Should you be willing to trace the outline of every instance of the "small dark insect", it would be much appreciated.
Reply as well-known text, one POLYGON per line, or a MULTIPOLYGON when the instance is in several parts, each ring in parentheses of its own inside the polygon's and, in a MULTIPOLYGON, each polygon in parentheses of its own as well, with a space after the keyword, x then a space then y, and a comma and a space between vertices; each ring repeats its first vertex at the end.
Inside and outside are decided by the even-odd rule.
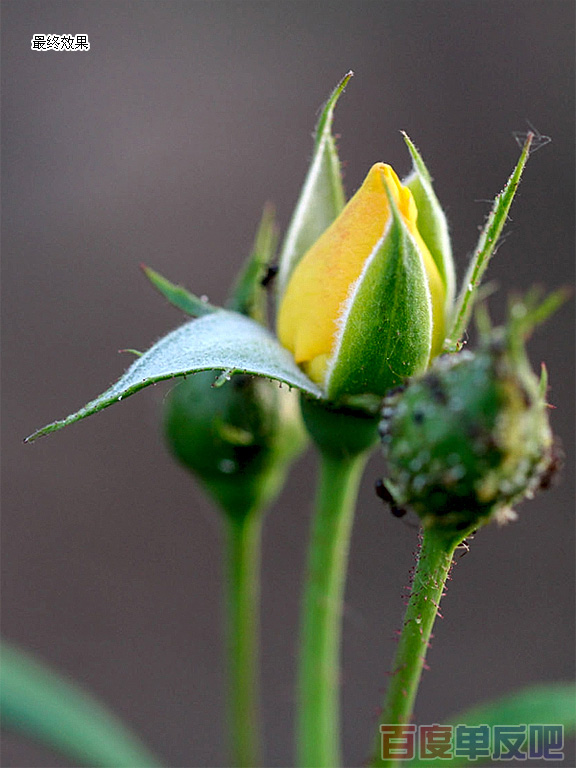
POLYGON ((539 490, 547 490, 553 485, 557 478, 559 473, 563 466, 564 460, 564 453, 558 441, 555 441, 552 446, 550 459, 548 464, 541 475, 538 487, 539 490))
POLYGON ((424 381, 428 387, 435 402, 441 405, 446 405, 448 402, 448 398, 446 393, 444 390, 441 379, 436 374, 430 373, 425 377, 424 381))
POLYGON ((461 544, 456 547, 456 551, 461 551, 460 558, 464 557, 470 550, 470 545, 469 547, 470 542, 474 537, 478 530, 473 530, 461 543, 461 544))
POLYGON ((520 148, 522 148, 529 135, 532 134, 532 143, 530 149, 530 154, 551 142, 551 137, 542 134, 533 126, 529 120, 525 120, 530 131, 524 132, 514 131, 512 135, 520 148))
POLYGON ((266 272, 264 276, 261 280, 261 286, 266 287, 272 283, 276 276, 278 272, 279 268, 277 265, 269 265, 266 272))
POLYGON ((401 518, 407 513, 407 510, 402 508, 397 505, 392 495, 381 478, 375 481, 375 490, 376 494, 379 498, 390 506, 391 513, 396 517, 401 518))
POLYGON ((395 403, 396 397, 404 392, 407 388, 406 384, 399 384, 394 387, 386 392, 386 395, 384 400, 384 404, 388 404, 390 405, 395 403))
POLYGON ((424 422, 425 418, 425 414, 420 410, 415 410, 413 414, 413 419, 414 423, 418 424, 422 424, 424 422))
POLYGON ((464 557, 465 555, 469 553, 470 549, 468 539, 464 539, 456 548, 457 551, 461 551, 460 558, 464 557))

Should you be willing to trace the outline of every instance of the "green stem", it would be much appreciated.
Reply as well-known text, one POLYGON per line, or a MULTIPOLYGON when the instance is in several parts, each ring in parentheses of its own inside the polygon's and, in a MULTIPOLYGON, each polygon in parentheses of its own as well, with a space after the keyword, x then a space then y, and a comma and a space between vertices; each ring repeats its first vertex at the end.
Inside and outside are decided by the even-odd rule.
MULTIPOLYGON (((408 723, 411 717, 432 630, 456 548, 471 531, 462 532, 456 536, 434 529, 428 529, 424 531, 418 560, 412 583, 411 596, 408 604, 382 713, 380 719, 380 724, 395 725, 408 723)), ((382 759, 380 728, 377 736, 376 755, 371 765, 392 768, 400 763, 396 759, 382 759)))
POLYGON ((259 647, 258 629, 259 625, 259 580, 262 515, 257 511, 240 518, 228 518, 227 582, 227 616, 228 714, 230 741, 230 758, 235 768, 254 768, 261 763, 261 741, 259 729, 258 663, 259 647))
POLYGON ((298 704, 297 737, 298 765, 302 768, 336 768, 340 763, 339 728, 339 694, 341 618, 350 536, 359 483, 369 453, 365 452, 342 458, 328 454, 325 450, 321 455, 321 473, 312 528, 308 562, 307 583, 303 600, 298 688, 298 704))

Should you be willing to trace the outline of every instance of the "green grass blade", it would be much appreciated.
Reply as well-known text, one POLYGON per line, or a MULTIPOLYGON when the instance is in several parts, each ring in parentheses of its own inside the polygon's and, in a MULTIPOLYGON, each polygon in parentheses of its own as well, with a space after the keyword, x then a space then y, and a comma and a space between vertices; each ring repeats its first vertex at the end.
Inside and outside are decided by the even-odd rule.
POLYGON ((16 731, 28 737, 46 744, 71 758, 75 764, 103 768, 153 768, 161 765, 158 761, 119 720, 91 696, 74 683, 70 682, 22 651, 3 643, 1 661, 0 711, 4 728, 16 731))

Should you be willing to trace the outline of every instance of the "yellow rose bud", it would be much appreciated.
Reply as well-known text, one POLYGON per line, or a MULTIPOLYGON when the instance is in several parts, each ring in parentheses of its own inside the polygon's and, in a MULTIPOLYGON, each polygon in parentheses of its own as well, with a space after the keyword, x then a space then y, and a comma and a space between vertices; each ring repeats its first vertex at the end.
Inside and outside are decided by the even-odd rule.
MULTIPOLYGON (((378 162, 370 170, 363 184, 336 219, 304 256, 293 271, 280 306, 277 327, 280 342, 292 352, 296 361, 315 382, 325 386, 327 374, 338 356, 339 343, 352 316, 351 306, 361 296, 357 290, 370 262, 385 245, 391 230, 394 217, 391 204, 392 200, 404 230, 420 258, 427 286, 431 317, 430 337, 425 360, 414 361, 414 368, 425 368, 431 358, 440 352, 445 336, 446 289, 437 266, 417 228, 418 211, 410 190, 402 185, 391 167, 378 162)), ((390 335, 390 322, 394 323, 394 307, 390 301, 390 317, 383 317, 382 328, 390 335)), ((369 385, 369 391, 383 395, 382 389, 394 383, 381 381, 369 385)), ((370 312, 370 301, 363 290, 362 303, 370 312)), ((392 328, 393 333, 405 334, 406 328, 392 328)), ((366 339, 372 350, 375 339, 366 339)))

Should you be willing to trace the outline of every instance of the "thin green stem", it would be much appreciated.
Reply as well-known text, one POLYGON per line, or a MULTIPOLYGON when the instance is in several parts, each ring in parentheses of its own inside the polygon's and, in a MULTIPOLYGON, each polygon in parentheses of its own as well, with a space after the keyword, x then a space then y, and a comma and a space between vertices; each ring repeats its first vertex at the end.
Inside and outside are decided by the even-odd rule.
POLYGON ((262 514, 255 512, 239 519, 228 518, 227 581, 227 617, 228 715, 231 764, 238 768, 253 768, 261 764, 261 749, 258 672, 259 640, 259 580, 262 514))
MULTIPOLYGON (((470 531, 454 536, 432 528, 424 531, 408 604, 382 713, 378 725, 401 725, 410 721, 434 622, 436 618, 455 550, 470 531)), ((392 768, 400 763, 396 758, 382 759, 382 735, 379 728, 376 747, 376 755, 371 765, 392 768)))
POLYGON ((350 536, 359 483, 369 452, 341 458, 322 452, 320 480, 312 526, 305 593, 303 597, 298 695, 297 743, 298 765, 302 768, 336 768, 340 764, 339 727, 339 691, 341 618, 350 536))

